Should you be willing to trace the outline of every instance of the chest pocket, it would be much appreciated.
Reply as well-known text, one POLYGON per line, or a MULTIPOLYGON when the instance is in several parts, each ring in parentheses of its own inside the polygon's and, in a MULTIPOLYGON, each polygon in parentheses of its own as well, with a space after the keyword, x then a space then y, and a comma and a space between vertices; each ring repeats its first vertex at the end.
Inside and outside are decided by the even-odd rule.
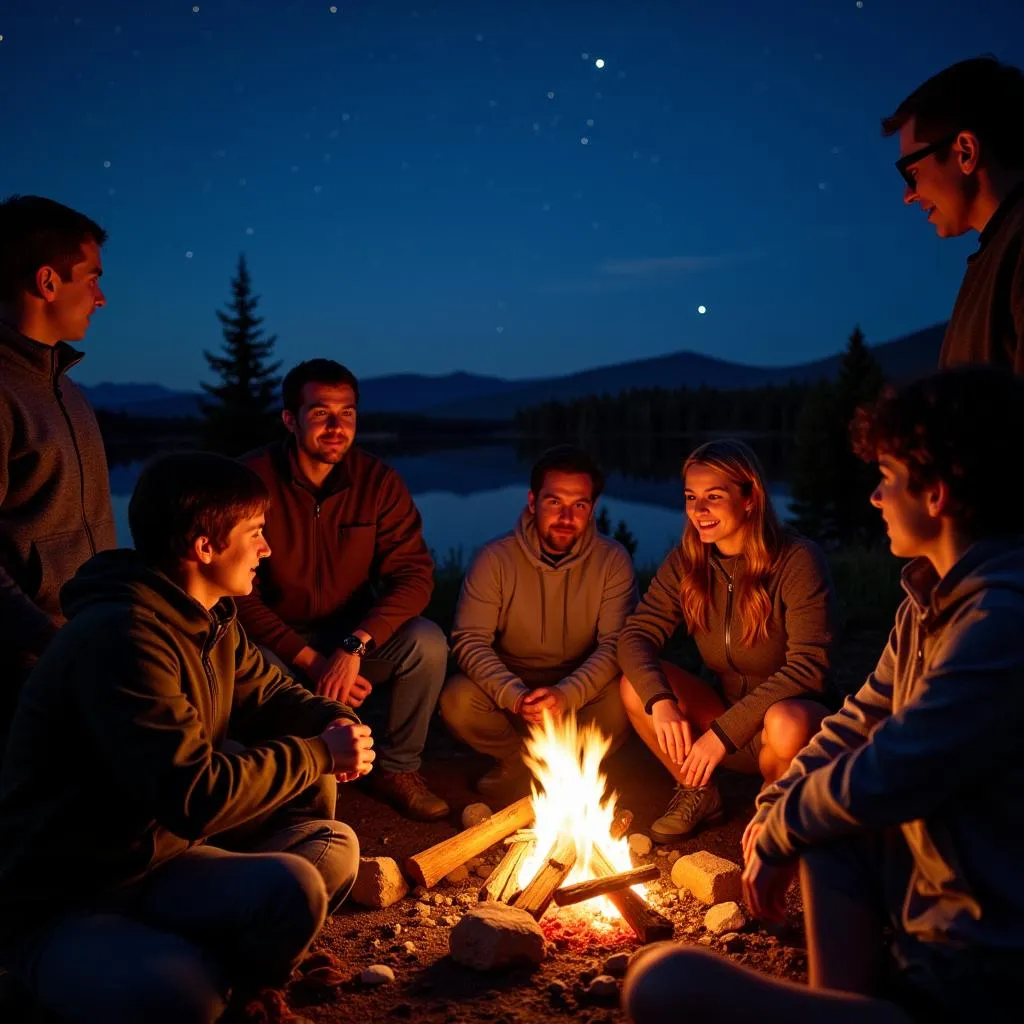
POLYGON ((376 547, 377 524, 370 522, 340 523, 337 528, 336 543, 338 556, 345 566, 346 572, 367 574, 372 566, 376 547))

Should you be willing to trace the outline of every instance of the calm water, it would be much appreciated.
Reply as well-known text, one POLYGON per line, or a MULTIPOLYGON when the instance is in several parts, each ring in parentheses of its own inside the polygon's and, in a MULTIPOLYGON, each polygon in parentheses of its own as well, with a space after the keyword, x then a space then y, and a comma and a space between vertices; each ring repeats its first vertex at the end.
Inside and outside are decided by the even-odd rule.
MULTIPOLYGON (((490 446, 438 450, 415 455, 384 456, 408 484, 423 518, 426 542, 439 559, 451 552, 459 552, 466 561, 481 544, 511 529, 525 504, 531 460, 518 454, 513 447, 490 446)), ((639 543, 635 559, 638 566, 656 565, 677 541, 682 527, 682 485, 677 475, 659 479, 639 479, 620 473, 611 473, 598 507, 605 507, 614 525, 624 519, 639 543)), ((128 501, 142 462, 135 462, 111 467, 111 482, 120 543, 131 544, 127 521, 128 501)), ((786 516, 789 505, 788 488, 784 481, 772 481, 769 488, 779 513, 786 516)))

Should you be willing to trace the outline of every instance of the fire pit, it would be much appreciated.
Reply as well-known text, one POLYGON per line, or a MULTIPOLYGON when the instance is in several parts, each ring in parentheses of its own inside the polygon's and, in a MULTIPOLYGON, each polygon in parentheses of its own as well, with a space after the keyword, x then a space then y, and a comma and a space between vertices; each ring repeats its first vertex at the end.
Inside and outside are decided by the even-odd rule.
POLYGON ((608 932, 626 923, 642 943, 673 937, 673 924, 646 903, 643 882, 659 876, 655 865, 633 869, 625 835, 632 817, 628 812, 616 812, 614 793, 607 793, 607 780, 599 768, 611 742, 592 724, 580 730, 571 715, 557 721, 546 715, 541 725, 532 729, 526 741, 526 762, 533 775, 532 795, 512 804, 485 821, 408 859, 406 868, 412 879, 429 888, 459 865, 504 840, 508 850, 480 889, 480 899, 506 902, 531 914, 537 920, 555 916, 563 929, 570 923, 608 932))

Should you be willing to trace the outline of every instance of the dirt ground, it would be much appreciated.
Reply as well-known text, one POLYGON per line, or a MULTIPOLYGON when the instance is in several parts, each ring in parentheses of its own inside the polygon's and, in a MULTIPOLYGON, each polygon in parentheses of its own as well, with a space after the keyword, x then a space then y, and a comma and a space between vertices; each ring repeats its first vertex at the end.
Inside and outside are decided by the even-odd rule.
MULTIPOLYGON (((348 905, 327 923, 320 941, 351 968, 351 978, 331 1001, 305 1006, 300 995, 292 998, 291 1005, 316 1024, 404 1019, 452 1024, 487 1021, 523 1024, 560 1019, 609 1024, 623 1019, 616 996, 603 1002, 590 998, 584 989, 612 953, 637 950, 639 944, 627 928, 602 935, 570 925, 562 928, 550 910, 542 923, 553 950, 539 967, 484 974, 456 965, 447 954, 450 926, 475 899, 482 878, 472 876, 459 886, 442 882, 424 897, 432 906, 428 920, 422 920, 414 894, 379 912, 348 905), (370 964, 385 964, 393 969, 396 982, 369 989, 359 983, 359 973, 370 964)), ((659 848, 633 862, 659 864, 662 877, 648 885, 651 902, 676 925, 676 940, 702 943, 766 974, 802 981, 807 977, 799 897, 795 887, 789 895, 789 921, 784 928, 769 931, 752 921, 740 933, 714 940, 702 926, 706 907, 671 886, 668 851, 686 854, 705 849, 740 864, 740 838, 751 815, 758 780, 722 772, 720 784, 726 807, 726 820, 673 847, 659 848)), ((429 824, 409 822, 354 787, 343 790, 338 816, 356 829, 365 856, 391 856, 398 861, 459 831, 458 817, 464 805, 480 801, 471 784, 489 765, 488 760, 454 744, 438 723, 426 750, 424 776, 453 808, 450 820, 429 824)), ((671 792, 670 781, 656 760, 635 737, 604 764, 619 806, 633 811, 632 832, 646 832, 652 820, 662 813, 671 792)), ((873 666, 884 638, 876 635, 849 636, 837 654, 841 688, 852 690, 873 666)), ((494 865, 504 851, 500 846, 485 854, 485 863, 494 865)))

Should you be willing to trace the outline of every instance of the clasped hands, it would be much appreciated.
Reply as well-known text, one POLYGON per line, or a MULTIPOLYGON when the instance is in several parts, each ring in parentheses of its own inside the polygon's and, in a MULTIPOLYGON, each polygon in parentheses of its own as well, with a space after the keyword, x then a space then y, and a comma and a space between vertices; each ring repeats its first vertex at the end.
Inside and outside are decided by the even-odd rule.
POLYGON ((531 725, 537 725, 541 724, 545 712, 557 720, 567 713, 569 705, 565 693, 556 686, 535 688, 520 698, 516 705, 514 713, 518 714, 524 721, 531 725))

